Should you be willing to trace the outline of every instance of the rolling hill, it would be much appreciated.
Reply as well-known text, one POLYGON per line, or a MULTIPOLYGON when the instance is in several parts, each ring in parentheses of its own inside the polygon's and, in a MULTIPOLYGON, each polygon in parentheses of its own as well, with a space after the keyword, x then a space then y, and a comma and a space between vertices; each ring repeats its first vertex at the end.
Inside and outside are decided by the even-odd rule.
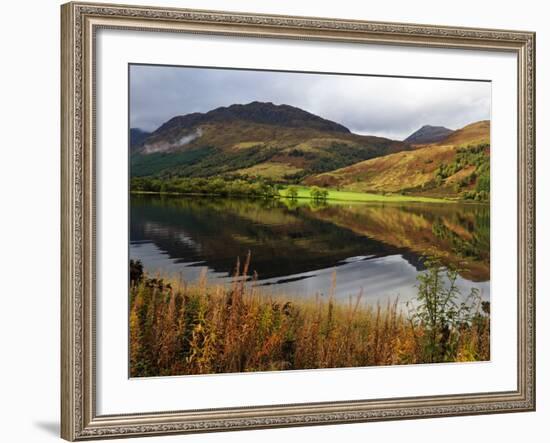
POLYGON ((451 145, 458 146, 468 144, 490 143, 490 123, 488 120, 484 120, 470 124, 449 134, 446 138, 435 144, 438 145, 451 145))
POLYGON ((132 146, 131 165, 131 176, 190 177, 207 177, 217 175, 239 175, 249 177, 267 177, 282 182, 298 182, 309 176, 340 168, 369 159, 410 149, 410 144, 379 137, 353 134, 344 126, 295 107, 270 103, 253 102, 245 105, 239 104, 218 108, 206 113, 195 113, 174 117, 132 146))
POLYGON ((481 192, 489 192, 489 158, 490 126, 489 121, 480 121, 450 133, 445 139, 411 151, 404 151, 363 161, 347 167, 306 178, 303 182, 308 185, 315 185, 359 192, 377 192, 406 193, 439 197, 454 197, 462 194, 468 198, 484 199, 486 195, 481 192))

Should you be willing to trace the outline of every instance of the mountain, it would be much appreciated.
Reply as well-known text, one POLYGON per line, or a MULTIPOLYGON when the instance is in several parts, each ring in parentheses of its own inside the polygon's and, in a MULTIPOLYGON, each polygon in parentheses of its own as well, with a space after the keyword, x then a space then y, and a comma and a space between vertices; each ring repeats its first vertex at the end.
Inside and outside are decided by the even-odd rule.
POLYGON ((445 127, 439 126, 435 126, 425 125, 407 137, 404 142, 412 144, 426 144, 438 142, 444 139, 450 135, 453 131, 445 127))
POLYGON ((489 180, 490 121, 480 121, 454 131, 441 141, 413 150, 400 152, 360 162, 347 167, 309 177, 304 180, 304 184, 339 188, 345 190, 364 192, 386 192, 445 197, 454 197, 462 193, 470 193, 471 198, 485 198, 488 192, 489 180))
POLYGON ((289 181, 297 182, 311 175, 344 167, 368 159, 408 149, 409 144, 380 137, 356 135, 344 126, 293 106, 259 102, 253 102, 248 104, 236 104, 215 109, 205 113, 194 113, 172 118, 144 139, 131 156, 131 172, 133 176, 144 176, 157 175, 164 176, 203 177, 218 175, 238 175, 252 177, 262 176, 284 182, 289 181))
POLYGON ((131 151, 135 151, 135 150, 139 149, 144 140, 150 135, 150 132, 144 131, 138 128, 130 128, 130 147, 131 151))
POLYGON ((220 107, 206 113, 195 113, 174 117, 165 123, 153 133, 153 140, 158 136, 164 137, 178 135, 183 130, 190 129, 202 124, 224 123, 225 124, 237 121, 244 121, 252 123, 273 125, 296 128, 305 128, 344 133, 351 133, 346 127, 303 110, 289 105, 275 105, 269 102, 259 102, 255 101, 245 105, 237 104, 226 107, 220 107))

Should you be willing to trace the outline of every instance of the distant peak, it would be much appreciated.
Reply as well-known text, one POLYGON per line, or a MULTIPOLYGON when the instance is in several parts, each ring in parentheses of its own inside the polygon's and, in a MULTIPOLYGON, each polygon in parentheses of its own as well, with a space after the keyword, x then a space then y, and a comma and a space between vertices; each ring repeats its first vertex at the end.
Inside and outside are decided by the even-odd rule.
POLYGON ((449 129, 442 126, 425 125, 424 125, 419 129, 449 129))
POLYGON ((404 141, 408 143, 415 144, 424 144, 437 142, 442 140, 454 131, 450 129, 442 126, 424 125, 422 127, 407 137, 404 141))

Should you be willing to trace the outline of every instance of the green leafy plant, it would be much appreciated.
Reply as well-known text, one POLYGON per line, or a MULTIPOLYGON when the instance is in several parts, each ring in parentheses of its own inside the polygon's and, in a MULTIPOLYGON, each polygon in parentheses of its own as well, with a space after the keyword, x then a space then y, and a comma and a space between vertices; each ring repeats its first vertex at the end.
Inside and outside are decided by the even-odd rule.
POLYGON ((416 299, 413 303, 409 302, 409 319, 414 330, 422 330, 422 334, 415 334, 416 341, 422 353, 424 362, 446 362, 459 360, 458 352, 461 346, 461 341, 464 331, 473 327, 473 321, 477 321, 476 327, 483 326, 488 328, 488 316, 482 308, 481 298, 478 289, 472 288, 469 295, 463 300, 457 284, 458 270, 445 268, 437 258, 429 258, 425 259, 426 270, 417 276, 418 288, 416 299))

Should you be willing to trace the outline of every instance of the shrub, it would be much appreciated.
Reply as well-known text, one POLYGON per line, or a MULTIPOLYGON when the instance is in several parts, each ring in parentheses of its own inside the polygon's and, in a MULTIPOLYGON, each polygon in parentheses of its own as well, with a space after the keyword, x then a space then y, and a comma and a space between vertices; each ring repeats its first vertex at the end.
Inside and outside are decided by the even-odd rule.
MULTIPOLYGON (((461 302, 461 294, 456 283, 459 274, 456 270, 443 267, 437 259, 429 258, 425 260, 426 270, 418 275, 418 290, 415 303, 409 303, 411 323, 415 329, 422 329, 422 334, 415 334, 424 362, 446 362, 459 360, 460 347, 465 335, 471 332, 474 327, 473 323, 476 319, 476 328, 488 329, 488 316, 483 315, 481 300, 477 288, 472 288, 470 294, 461 302)), ((478 359, 480 355, 475 355, 473 359, 478 359)), ((488 305, 484 305, 486 310, 488 305)))

